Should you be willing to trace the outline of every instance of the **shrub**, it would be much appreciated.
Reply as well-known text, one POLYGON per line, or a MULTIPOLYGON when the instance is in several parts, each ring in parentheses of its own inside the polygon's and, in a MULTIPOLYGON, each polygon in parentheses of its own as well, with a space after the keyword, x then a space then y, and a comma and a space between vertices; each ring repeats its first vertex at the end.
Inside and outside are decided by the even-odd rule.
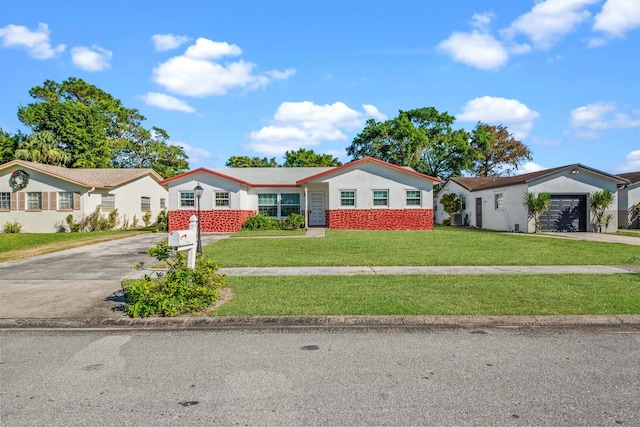
MULTIPOLYGON (((97 231, 109 231, 114 229, 117 225, 119 221, 119 218, 117 209, 112 210, 106 217, 102 216, 101 211, 101 207, 99 204, 92 213, 82 219, 78 224, 78 231, 86 231, 90 232, 97 231)), ((68 223, 71 218, 71 222, 73 219, 70 214, 67 218, 68 223)), ((70 227, 72 232, 74 227, 70 227)))
POLYGON ((197 256, 195 270, 186 266, 186 255, 173 249, 164 241, 149 250, 149 254, 161 262, 165 262, 170 267, 167 273, 156 278, 146 276, 123 287, 125 298, 125 310, 131 317, 146 317, 154 315, 170 317, 186 313, 199 311, 210 306, 218 300, 220 288, 224 285, 224 277, 216 273, 219 267, 214 261, 202 256, 197 256))
POLYGON ((284 230, 293 230, 303 228, 305 224, 305 217, 300 214, 292 213, 286 218, 280 222, 280 227, 284 230))
POLYGON ((7 221, 4 225, 3 229, 3 233, 10 233, 14 234, 21 233, 23 225, 16 221, 12 223, 7 221))
POLYGON ((151 220, 152 213, 149 211, 142 216, 142 220, 144 224, 145 227, 149 227, 151 220))
POLYGON ((168 231, 168 215, 167 211, 164 209, 159 212, 156 218, 156 223, 155 223, 157 231, 164 232, 168 231))
POLYGON ((280 227, 279 221, 267 217, 262 214, 258 214, 258 215, 248 218, 244 224, 243 223, 242 229, 251 230, 268 230, 279 229, 280 227))

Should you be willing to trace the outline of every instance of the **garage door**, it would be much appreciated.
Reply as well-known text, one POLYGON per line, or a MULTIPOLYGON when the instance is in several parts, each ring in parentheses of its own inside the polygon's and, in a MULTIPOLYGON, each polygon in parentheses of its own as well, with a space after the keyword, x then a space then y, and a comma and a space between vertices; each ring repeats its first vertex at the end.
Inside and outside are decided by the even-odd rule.
POLYGON ((540 216, 541 231, 552 232, 583 232, 587 231, 587 216, 586 195, 551 195, 551 202, 550 209, 540 216))

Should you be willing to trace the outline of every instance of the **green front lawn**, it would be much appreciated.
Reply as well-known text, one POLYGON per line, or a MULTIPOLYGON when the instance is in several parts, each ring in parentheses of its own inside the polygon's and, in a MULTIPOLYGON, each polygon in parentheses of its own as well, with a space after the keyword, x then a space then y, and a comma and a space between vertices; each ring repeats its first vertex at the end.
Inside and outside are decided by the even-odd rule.
POLYGON ((640 275, 632 274, 612 275, 490 275, 466 276, 444 275, 378 276, 233 277, 226 277, 227 285, 234 291, 234 298, 213 312, 213 316, 272 316, 297 315, 615 315, 640 313, 640 275))
POLYGON ((438 227, 433 231, 350 231, 328 230, 325 238, 275 239, 225 239, 204 248, 205 254, 224 267, 303 266, 375 266, 432 265, 616 265, 640 263, 640 247, 631 245, 573 240, 511 233, 512 234, 443 227, 438 227))

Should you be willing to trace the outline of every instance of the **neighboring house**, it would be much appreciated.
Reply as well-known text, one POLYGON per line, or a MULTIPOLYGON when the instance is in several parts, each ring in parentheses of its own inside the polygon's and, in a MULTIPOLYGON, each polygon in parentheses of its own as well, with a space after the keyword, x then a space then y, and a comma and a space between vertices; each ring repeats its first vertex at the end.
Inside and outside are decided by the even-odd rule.
POLYGON ((20 160, 14 160, 0 166, 0 226, 8 222, 19 222, 25 232, 56 232, 56 224, 64 223, 67 216, 71 214, 76 222, 95 211, 96 207, 101 205, 101 211, 107 213, 117 209, 121 227, 126 220, 131 225, 135 216, 142 227, 142 216, 150 211, 153 222, 160 211, 166 207, 167 189, 157 183, 162 179, 153 169, 79 169, 59 167, 20 160))
POLYGON ((435 222, 439 224, 450 216, 443 209, 439 199, 446 193, 456 193, 462 201, 460 212, 453 216, 452 221, 453 225, 465 225, 499 231, 526 232, 533 232, 535 227, 533 220, 529 221, 527 210, 523 202, 526 193, 549 193, 551 197, 551 208, 540 217, 541 231, 560 231, 564 232, 595 231, 595 225, 590 212, 590 194, 605 189, 611 190, 615 197, 609 213, 614 217, 606 231, 613 232, 618 230, 617 215, 617 201, 618 187, 627 184, 629 180, 578 164, 574 164, 515 176, 503 177, 456 177, 448 180, 435 197, 435 222))
POLYGON ((410 168, 397 166, 372 158, 364 158, 339 167, 263 168, 225 168, 213 169, 201 168, 161 181, 169 190, 169 230, 187 229, 189 224, 189 218, 197 213, 198 206, 194 190, 198 184, 205 190, 200 200, 201 228, 203 232, 238 232, 246 219, 260 213, 269 217, 281 219, 292 213, 304 214, 306 218, 306 226, 317 226, 340 229, 388 230, 392 229, 433 230, 433 185, 441 183, 440 179, 421 174, 410 168))
POLYGON ((619 210, 618 214, 619 228, 640 228, 639 214, 638 213, 640 202, 640 172, 633 172, 629 173, 617 174, 622 178, 629 180, 629 184, 624 186, 619 189, 618 202, 619 210))

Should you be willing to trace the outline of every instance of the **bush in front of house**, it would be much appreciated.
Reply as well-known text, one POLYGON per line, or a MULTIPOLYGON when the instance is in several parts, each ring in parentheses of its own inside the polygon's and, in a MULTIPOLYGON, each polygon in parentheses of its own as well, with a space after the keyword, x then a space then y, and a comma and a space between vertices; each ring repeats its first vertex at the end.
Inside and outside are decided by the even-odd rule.
POLYGON ((278 220, 264 216, 262 213, 255 216, 248 218, 242 226, 242 230, 293 230, 303 228, 305 224, 305 217, 300 214, 292 213, 282 220, 278 220))
POLYGON ((123 285, 125 300, 125 311, 132 317, 146 317, 155 315, 169 317, 200 311, 214 304, 219 299, 219 292, 224 284, 224 276, 217 274, 218 266, 215 262, 205 257, 199 256, 196 260, 195 270, 190 268, 186 265, 186 256, 182 253, 169 246, 167 242, 163 241, 153 248, 149 248, 149 254, 169 266, 169 270, 155 278, 146 276, 123 285))
POLYGON ((3 233, 9 233, 14 234, 21 233, 23 225, 16 221, 14 222, 8 222, 8 221, 4 224, 3 229, 3 233))

